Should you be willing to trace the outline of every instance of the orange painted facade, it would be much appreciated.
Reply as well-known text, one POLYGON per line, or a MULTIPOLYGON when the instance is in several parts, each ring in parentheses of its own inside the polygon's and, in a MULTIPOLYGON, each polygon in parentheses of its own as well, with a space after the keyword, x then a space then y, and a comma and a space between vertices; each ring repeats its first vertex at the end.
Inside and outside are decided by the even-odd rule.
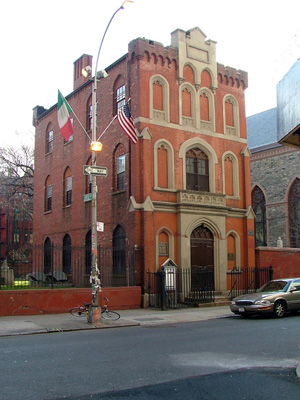
MULTIPOLYGON (((227 291, 227 272, 233 267, 255 266, 254 239, 254 217, 251 207, 250 176, 250 155, 247 144, 244 91, 247 87, 247 72, 219 65, 216 60, 216 43, 207 39, 199 27, 186 32, 178 29, 171 34, 171 46, 165 47, 159 43, 139 38, 129 43, 127 54, 106 69, 108 77, 99 81, 97 95, 98 137, 116 115, 117 90, 125 85, 125 98, 130 100, 130 106, 138 134, 137 145, 131 144, 115 119, 101 139, 103 150, 97 157, 97 165, 108 167, 108 177, 98 179, 98 220, 104 222, 105 230, 97 236, 99 244, 112 245, 117 227, 122 227, 126 237, 126 243, 144 250, 144 260, 136 269, 136 283, 144 289, 146 271, 157 271, 167 258, 172 258, 180 269, 214 268, 215 290, 227 291), (125 156, 125 185, 118 189, 116 161, 121 155, 125 156)), ((70 236, 73 244, 84 246, 90 226, 90 203, 83 200, 88 186, 87 177, 82 174, 83 165, 90 163, 89 138, 84 133, 75 119, 73 140, 65 144, 58 130, 56 105, 39 115, 36 110, 35 120, 36 132, 34 220, 34 242, 42 245, 47 237, 54 243, 61 244, 66 233, 70 236), (72 203, 67 206, 63 203, 65 171, 72 176, 72 203), (45 195, 47 179, 52 179, 52 209, 45 210, 45 195), (47 132, 53 130, 53 150, 46 152, 47 132)), ((74 91, 66 98, 89 133, 89 109, 91 102, 91 82, 75 80, 74 91)), ((82 56, 80 63, 92 62, 89 56, 82 56)))

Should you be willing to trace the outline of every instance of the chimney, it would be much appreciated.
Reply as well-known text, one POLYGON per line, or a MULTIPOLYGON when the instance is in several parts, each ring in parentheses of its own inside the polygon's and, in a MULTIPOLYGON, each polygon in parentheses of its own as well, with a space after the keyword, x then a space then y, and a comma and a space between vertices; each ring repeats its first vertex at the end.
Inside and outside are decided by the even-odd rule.
POLYGON ((89 55, 85 54, 84 53, 81 57, 74 62, 74 73, 73 86, 73 90, 75 90, 87 81, 90 78, 86 78, 81 74, 82 69, 88 66, 92 67, 92 61, 93 57, 89 55))

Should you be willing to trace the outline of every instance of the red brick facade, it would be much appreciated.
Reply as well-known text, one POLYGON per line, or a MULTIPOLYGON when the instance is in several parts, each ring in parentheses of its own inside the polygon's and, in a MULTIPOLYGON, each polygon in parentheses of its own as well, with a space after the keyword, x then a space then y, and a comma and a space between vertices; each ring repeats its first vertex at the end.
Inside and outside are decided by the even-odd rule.
MULTIPOLYGON (((154 271, 168 258, 172 258, 180 269, 213 266, 215 274, 215 288, 222 291, 227 289, 226 274, 232 267, 254 266, 254 225, 250 189, 250 159, 247 144, 244 91, 247 86, 247 73, 217 64, 215 57, 216 42, 206 40, 200 29, 196 28, 188 32, 177 30, 172 33, 170 47, 141 38, 129 42, 128 53, 106 69, 108 77, 99 81, 97 95, 97 138, 116 115, 116 90, 126 84, 126 100, 130 99, 130 106, 138 134, 137 145, 132 144, 115 120, 102 137, 103 149, 97 157, 97 165, 108 167, 108 177, 97 177, 98 193, 98 221, 104 222, 104 232, 98 234, 98 243, 112 246, 115 229, 119 226, 124 229, 128 245, 144 249, 144 261, 136 271, 136 283, 143 286, 144 274, 148 269, 154 271), (125 187, 118 191, 116 158, 125 154, 125 187)), ((69 234, 73 245, 84 246, 91 224, 91 203, 83 201, 88 187, 88 178, 83 173, 83 166, 90 163, 90 140, 74 117, 74 138, 66 144, 59 132, 56 105, 40 115, 35 115, 36 127, 34 209, 34 242, 42 245, 47 237, 55 244, 62 244, 65 235, 69 234), (66 170, 72 178, 72 195, 70 206, 64 201, 66 170), (51 209, 47 209, 47 185, 52 184, 51 209), (53 141, 48 149, 49 131, 53 131, 53 141)), ((74 81, 74 91, 66 98, 90 136, 89 113, 91 102, 92 82, 74 81)), ((84 54, 74 65, 77 72, 79 62, 84 65, 92 59, 84 54)))

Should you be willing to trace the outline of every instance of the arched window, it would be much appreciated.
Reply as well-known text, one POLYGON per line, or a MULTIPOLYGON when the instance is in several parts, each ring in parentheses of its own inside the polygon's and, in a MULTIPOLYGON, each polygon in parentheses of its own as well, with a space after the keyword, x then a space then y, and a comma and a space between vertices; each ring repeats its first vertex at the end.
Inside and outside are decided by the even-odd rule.
POLYGON ((91 230, 89 230, 85 238, 85 270, 86 274, 90 274, 91 272, 91 264, 92 266, 91 257, 92 244, 91 241, 91 230))
POLYGON ((149 85, 150 102, 149 100, 150 108, 150 118, 153 119, 169 122, 169 86, 167 80, 163 76, 159 75, 155 75, 150 78, 149 85))
POLYGON ((114 155, 114 161, 113 170, 114 172, 113 177, 114 181, 113 183, 114 191, 118 191, 125 190, 126 186, 126 156, 124 147, 121 143, 115 148, 114 155))
POLYGON ((167 260, 169 257, 169 235, 164 231, 163 231, 159 233, 159 239, 158 237, 159 243, 158 242, 159 259, 159 266, 161 266, 163 262, 167 260))
POLYGON ((160 140, 155 143, 154 150, 154 187, 157 189, 174 189, 174 151, 172 145, 168 141, 164 140, 160 140))
POLYGON ((200 96, 200 112, 201 120, 205 121, 209 121, 209 100, 207 95, 204 91, 200 96))
POLYGON ((208 157, 203 151, 198 148, 194 148, 189 150, 186 154, 186 190, 202 191, 209 192, 209 178, 208 157))
POLYGON ((52 271, 52 246, 51 241, 48 236, 45 240, 44 245, 44 273, 46 274, 50 274, 52 271))
POLYGON ((194 71, 191 65, 185 65, 183 71, 183 77, 185 82, 188 82, 193 85, 195 81, 194 72, 194 71))
POLYGON ((195 90, 193 86, 187 83, 183 85, 180 91, 181 98, 180 99, 181 114, 180 116, 181 120, 181 124, 187 126, 194 126, 195 124, 195 90))
POLYGON ((160 80, 157 80, 153 82, 153 109, 160 111, 163 111, 163 85, 160 80))
POLYGON ((231 152, 227 152, 223 155, 222 159, 223 181, 223 194, 229 197, 239 197, 239 171, 238 160, 235 154, 231 152))
POLYGON ((113 233, 113 274, 116 275, 126 275, 126 257, 125 244, 126 238, 125 231, 119 224, 115 229, 113 233))
POLYGON ((48 176, 45 182, 45 187, 44 206, 44 211, 47 212, 51 211, 52 209, 52 193, 53 185, 52 185, 50 176, 48 176))
POLYGON ((201 89, 200 89, 199 93, 200 115, 200 127, 207 130, 214 131, 215 129, 214 107, 214 97, 212 93, 209 89, 205 88, 201 89))
POLYGON ((157 154, 158 174, 158 187, 163 188, 168 188, 168 151, 166 147, 162 144, 157 150, 157 154))
POLYGON ((192 117, 192 96, 190 91, 188 88, 184 88, 182 92, 182 115, 185 117, 192 117))
POLYGON ((224 164, 225 176, 225 194, 229 196, 233 196, 233 160, 231 156, 229 155, 228 154, 225 158, 224 164))
POLYGON ((290 247, 296 248, 300 248, 300 179, 296 178, 291 187, 289 193, 288 201, 289 217, 289 231, 290 247))
POLYGON ((53 150, 53 143, 54 135, 53 130, 50 125, 49 125, 46 132, 46 145, 45 150, 46 154, 49 153, 51 153, 53 150))
POLYGON ((255 214, 256 215, 255 220, 255 243, 256 247, 261 246, 267 246, 267 238, 266 215, 266 204, 265 197, 261 189, 257 186, 255 186, 252 192, 252 207, 255 214))
POLYGON ((72 180, 71 169, 68 167, 67 167, 64 174, 64 206, 68 206, 71 205, 72 201, 72 180))
POLYGON ((125 80, 124 76, 120 75, 116 78, 113 88, 114 100, 114 114, 117 114, 120 109, 125 105, 126 101, 126 89, 125 80))
POLYGON ((237 100, 232 96, 228 95, 230 96, 225 96, 223 100, 223 113, 224 129, 224 133, 230 135, 239 137, 240 136, 239 127, 239 109, 237 100))
POLYGON ((206 70, 203 70, 201 74, 201 87, 205 87, 211 89, 212 84, 211 83, 211 77, 210 73, 206 70))

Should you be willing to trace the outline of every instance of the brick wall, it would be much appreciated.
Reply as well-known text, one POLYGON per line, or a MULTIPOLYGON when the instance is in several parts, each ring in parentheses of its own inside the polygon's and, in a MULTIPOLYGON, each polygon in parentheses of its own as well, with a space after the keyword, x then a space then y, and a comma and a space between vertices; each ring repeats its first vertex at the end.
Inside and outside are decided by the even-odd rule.
POLYGON ((293 277, 300 277, 300 249, 286 248, 265 247, 260 247, 256 249, 256 265, 259 267, 267 267, 272 265, 274 273, 273 279, 293 277))

